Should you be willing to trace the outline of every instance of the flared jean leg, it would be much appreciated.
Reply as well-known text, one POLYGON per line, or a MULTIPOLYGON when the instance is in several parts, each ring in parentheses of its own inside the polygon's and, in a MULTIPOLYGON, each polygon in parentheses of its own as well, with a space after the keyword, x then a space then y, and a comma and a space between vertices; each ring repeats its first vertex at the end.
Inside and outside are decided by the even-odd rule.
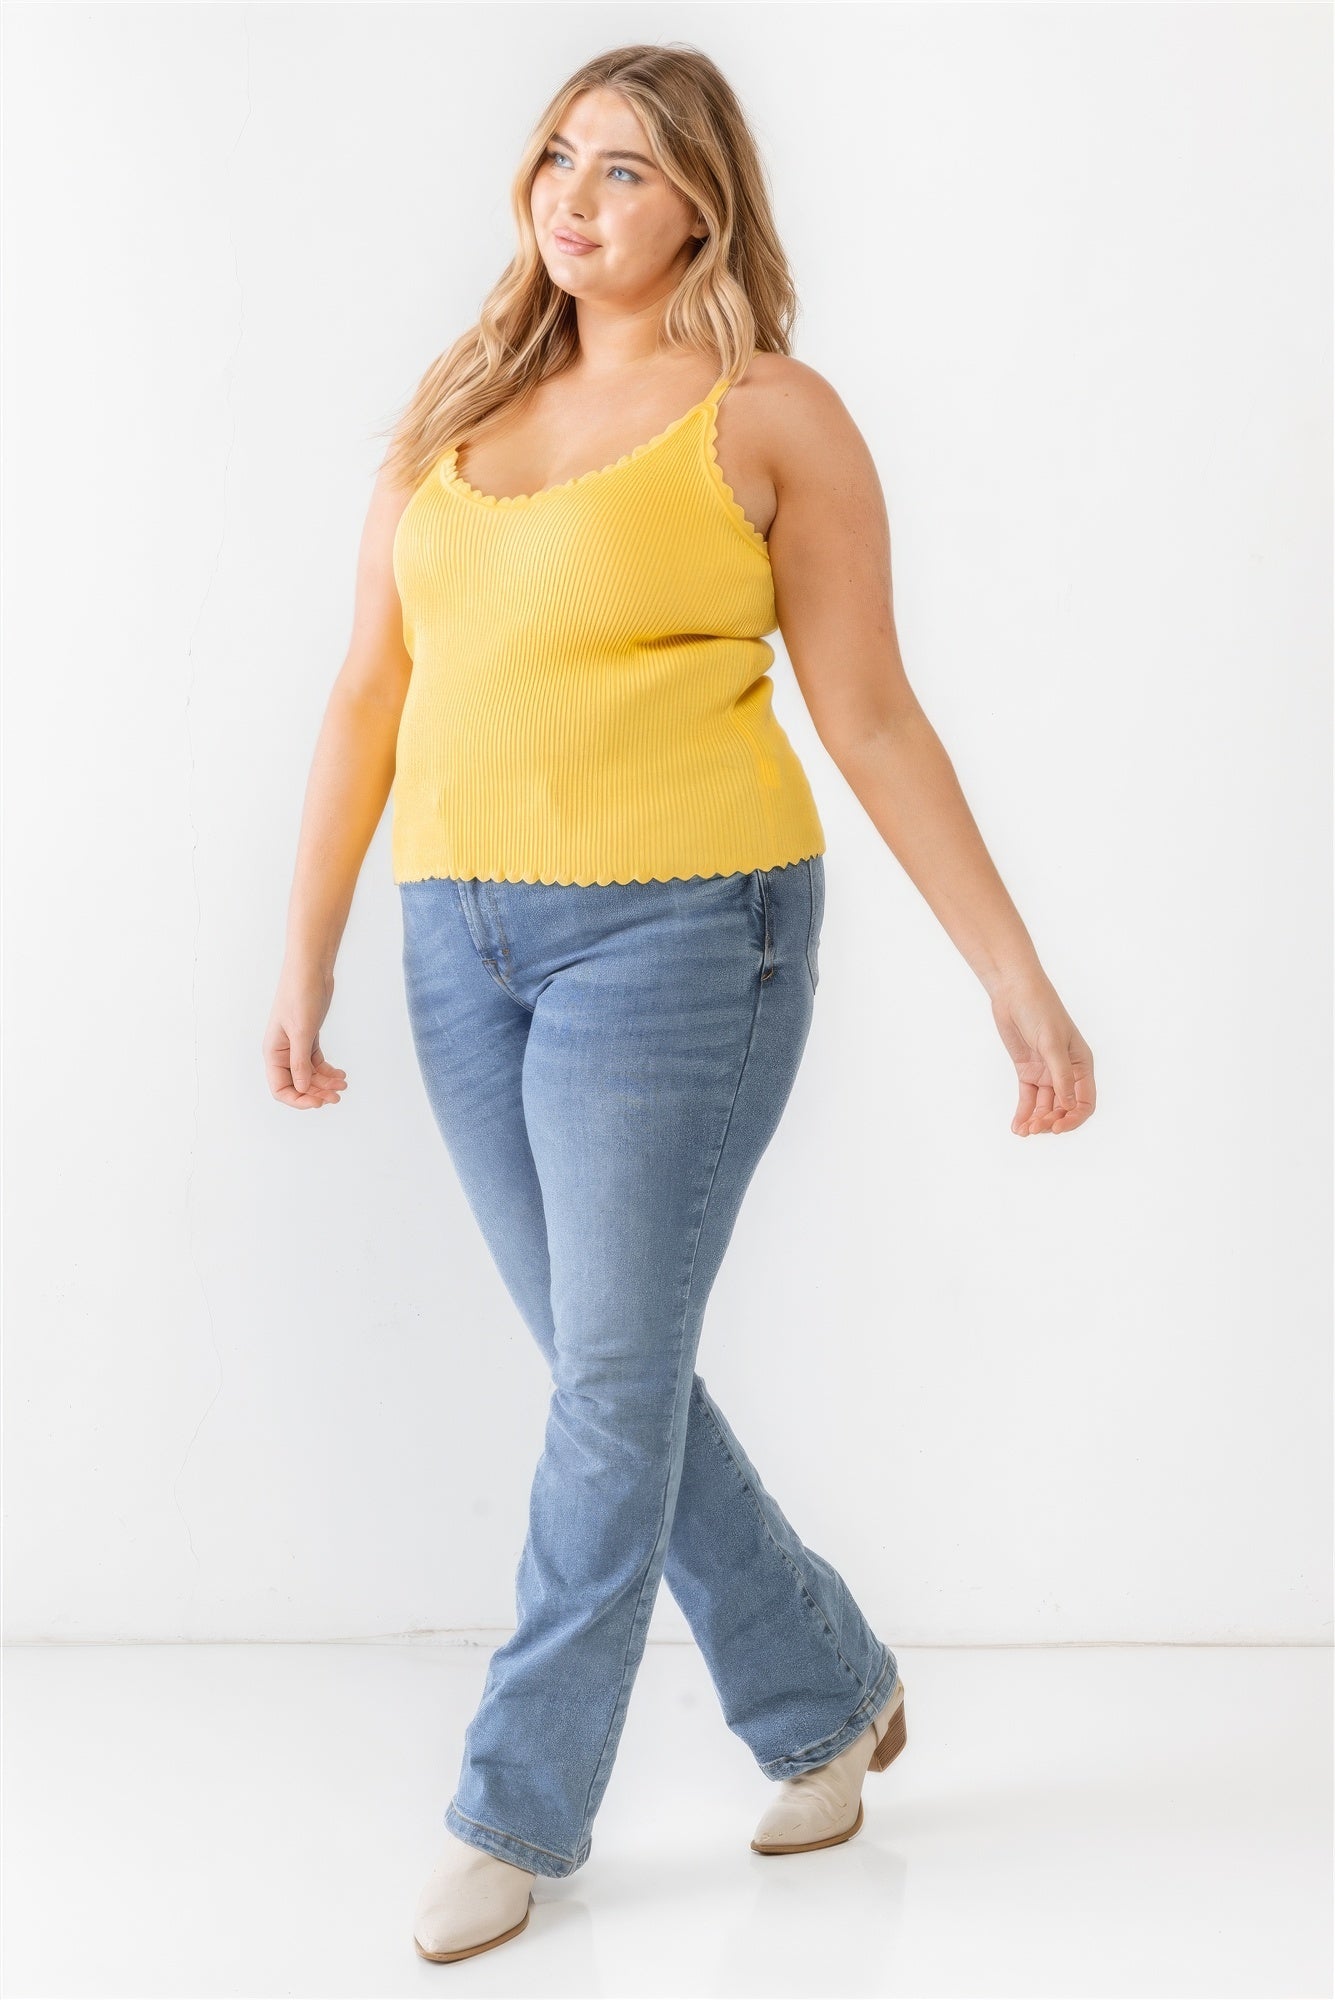
POLYGON ((541 1873, 564 1875, 582 1864, 613 1761, 660 1576, 665 1574, 702 1648, 727 1719, 772 1778, 826 1762, 861 1731, 894 1682, 895 1659, 870 1630, 836 1571, 798 1539, 693 1367, 706 1300, 748 1182, 785 1104, 810 1025, 811 987, 802 912, 811 908, 809 882, 778 869, 754 890, 748 878, 728 878, 706 909, 707 977, 674 981, 661 894, 651 923, 626 923, 607 949, 543 954, 528 885, 405 884, 405 966, 415 1041, 434 1114, 504 1282, 552 1371, 553 1393, 516 1586, 517 1632, 493 1657, 445 1822, 461 1837, 541 1873), (511 935, 532 947, 526 989, 511 935))
POLYGON ((838 1570, 800 1537, 764 1483, 703 1380, 695 1376, 686 1470, 680 1488, 664 1575, 709 1669, 726 1724, 747 1744, 763 1774, 777 1781, 826 1764, 861 1734, 889 1697, 899 1670, 894 1652, 878 1638, 838 1570))

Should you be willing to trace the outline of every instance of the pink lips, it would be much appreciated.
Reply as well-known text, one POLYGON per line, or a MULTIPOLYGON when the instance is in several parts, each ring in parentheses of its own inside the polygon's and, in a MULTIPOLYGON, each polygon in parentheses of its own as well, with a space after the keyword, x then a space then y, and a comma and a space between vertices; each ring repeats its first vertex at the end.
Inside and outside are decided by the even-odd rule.
POLYGON ((558 248, 570 254, 578 255, 599 247, 585 239, 560 231, 554 231, 553 239, 558 248))

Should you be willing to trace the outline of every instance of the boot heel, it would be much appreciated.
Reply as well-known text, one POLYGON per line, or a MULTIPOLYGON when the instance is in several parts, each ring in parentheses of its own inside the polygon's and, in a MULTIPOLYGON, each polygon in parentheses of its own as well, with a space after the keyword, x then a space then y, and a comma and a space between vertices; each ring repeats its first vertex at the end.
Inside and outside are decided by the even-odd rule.
POLYGON ((897 1755, 904 1749, 906 1742, 906 1726, 903 1700, 901 1698, 896 1712, 891 1719, 885 1734, 878 1744, 870 1760, 870 1769, 880 1772, 885 1770, 897 1755))

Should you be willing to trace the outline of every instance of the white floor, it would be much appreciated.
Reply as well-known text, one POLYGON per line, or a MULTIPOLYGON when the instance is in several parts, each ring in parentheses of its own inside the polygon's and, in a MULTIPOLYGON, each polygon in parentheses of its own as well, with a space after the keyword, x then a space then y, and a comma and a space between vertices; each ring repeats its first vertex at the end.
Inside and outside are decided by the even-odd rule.
POLYGON ((722 1722, 702 1662, 693 1647, 653 1642, 646 1653, 586 1867, 562 1881, 539 1877, 528 1930, 498 1949, 452 1964, 428 1964, 412 1949, 411 1910, 443 1835, 439 1823, 486 1666, 485 1648, 412 1643, 344 1646, 10 1647, 4 1652, 4 1992, 8 2000, 53 1996, 338 1995, 685 1996, 1025 1996, 1329 1996, 1332 1990, 1332 1671, 1327 1649, 1144 1647, 896 1649, 906 1690, 907 1749, 885 1774, 868 1774, 864 1829, 842 1847, 787 1857, 759 1857, 747 1844, 771 1788, 722 1722))

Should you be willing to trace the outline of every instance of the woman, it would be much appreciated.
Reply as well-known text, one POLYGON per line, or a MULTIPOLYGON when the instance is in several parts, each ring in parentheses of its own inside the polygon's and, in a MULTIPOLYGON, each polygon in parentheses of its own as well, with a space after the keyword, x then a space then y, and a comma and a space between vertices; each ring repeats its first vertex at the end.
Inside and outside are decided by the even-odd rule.
POLYGON ((728 1721, 779 1789, 750 1844, 767 1856, 847 1841, 862 1824, 861 1781, 904 1747, 903 1687, 896 1664, 833 1567, 799 1539, 694 1368, 703 1312, 748 1183, 785 1107, 811 1025, 824 903, 824 834, 804 772, 771 708, 769 633, 779 627, 821 740, 985 987, 1021 1085, 1015 1132, 1069 1132, 1094 1109, 1092 1063, 988 857, 943 749, 907 684, 894 633, 885 507, 869 452, 829 383, 787 354, 795 303, 752 136, 727 81, 698 51, 638 45, 595 58, 558 92, 535 130, 514 184, 520 250, 471 329, 425 375, 377 479, 360 553, 354 635, 319 737, 303 822, 282 978, 264 1044, 273 1096, 301 1110, 338 1102, 347 1079, 319 1047, 337 950, 360 866, 390 790, 410 1024, 434 1116, 503 1279, 550 1366, 553 1388, 518 1577, 516 1633, 494 1653, 445 1819, 449 1843, 420 1895, 413 1935, 423 1957, 454 1960, 500 1944, 526 1927, 536 1875, 566 1876, 586 1861, 661 1577, 698 1639, 728 1721))

